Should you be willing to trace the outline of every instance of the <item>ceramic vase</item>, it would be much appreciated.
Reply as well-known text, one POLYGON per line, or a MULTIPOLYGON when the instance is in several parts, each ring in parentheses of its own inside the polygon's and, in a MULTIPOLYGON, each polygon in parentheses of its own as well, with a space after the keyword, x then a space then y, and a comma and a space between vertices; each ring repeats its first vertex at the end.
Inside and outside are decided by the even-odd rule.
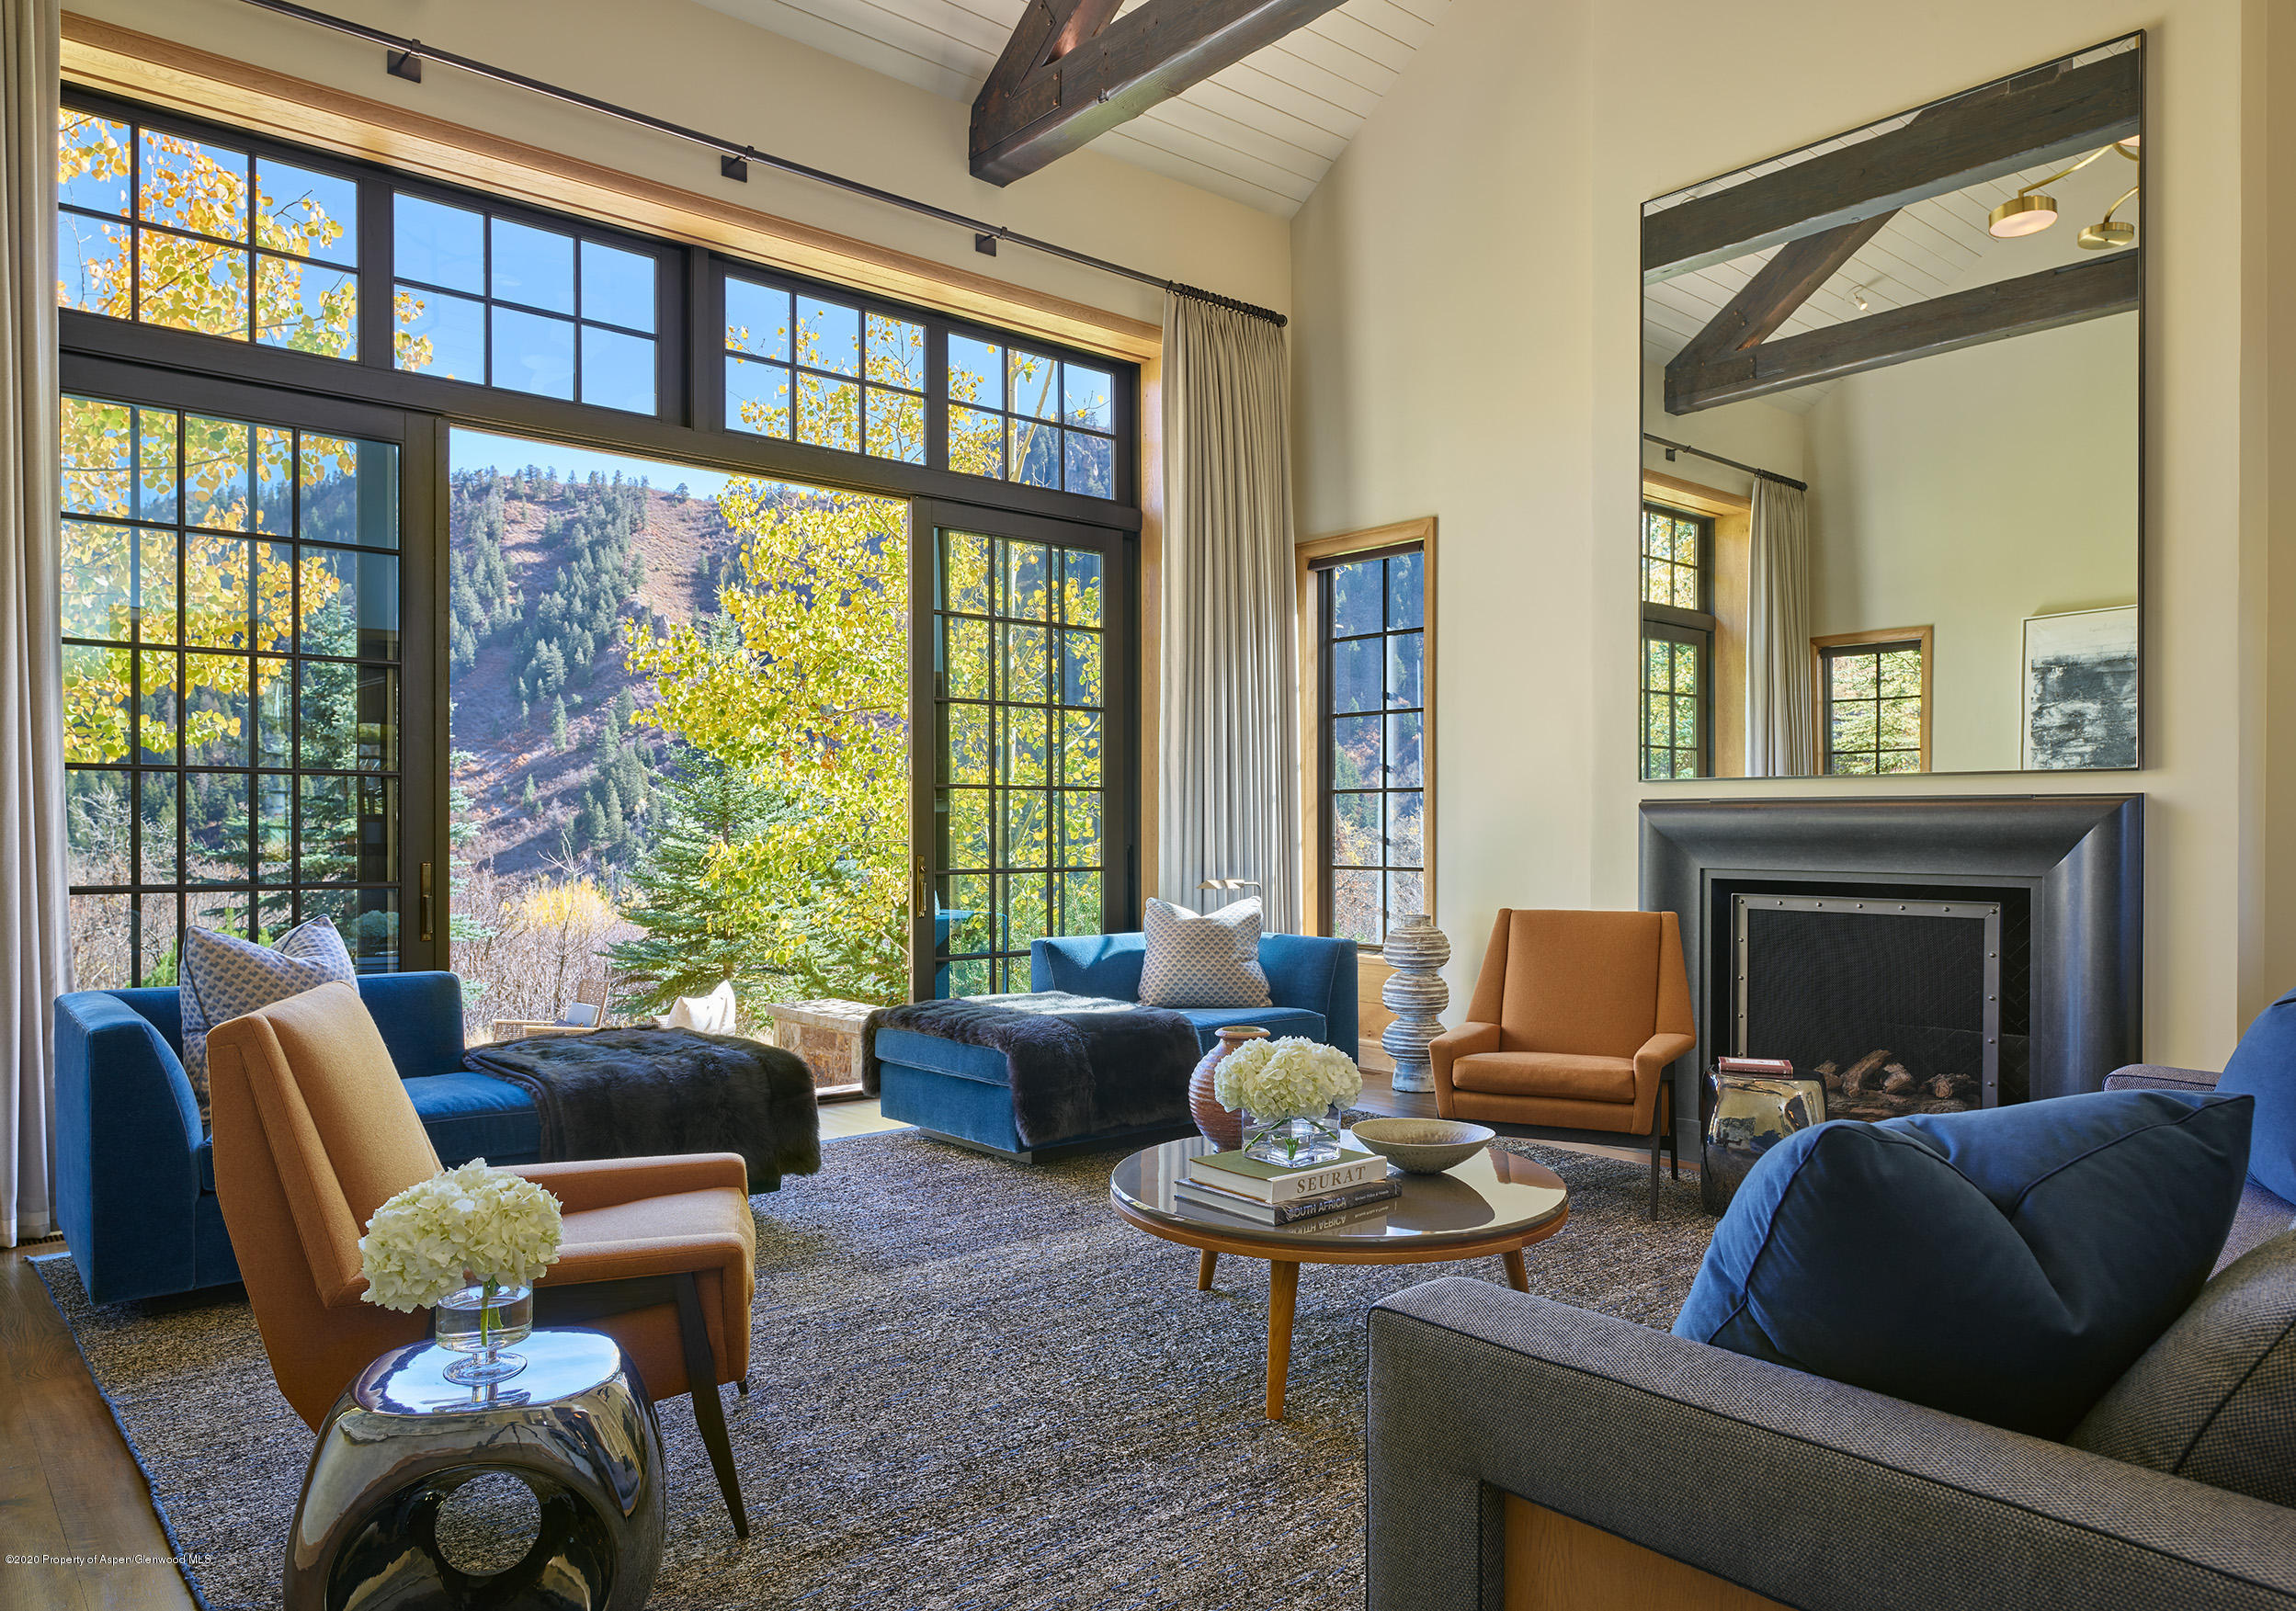
POLYGON ((1440 1015, 1449 1002, 1448 987, 1439 971, 1451 954, 1448 938, 1426 913, 1405 913, 1390 928, 1381 954, 1392 970, 1381 991, 1381 1002, 1396 1015, 1382 1033, 1381 1043, 1393 1061, 1392 1089, 1399 1092, 1426 1092, 1433 1089, 1427 1044, 1444 1030, 1440 1015))
POLYGON ((1267 1038, 1269 1032, 1261 1027, 1239 1025, 1217 1028, 1219 1043, 1200 1060, 1190 1075, 1188 1093, 1191 1115, 1201 1135, 1222 1151, 1234 1151, 1242 1148, 1242 1112, 1222 1106, 1213 1090, 1214 1072, 1219 1063, 1250 1040, 1267 1038))

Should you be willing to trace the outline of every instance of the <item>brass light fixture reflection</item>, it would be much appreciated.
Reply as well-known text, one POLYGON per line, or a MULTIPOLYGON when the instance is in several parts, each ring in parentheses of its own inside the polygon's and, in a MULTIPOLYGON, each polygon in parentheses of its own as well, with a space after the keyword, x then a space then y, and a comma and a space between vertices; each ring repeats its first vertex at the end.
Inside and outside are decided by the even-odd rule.
MULTIPOLYGON (((2071 175, 2111 152, 2132 161, 2139 160, 2134 138, 2102 147, 2059 172, 2019 189, 2011 199, 1995 207, 1988 215, 1988 233, 1997 238, 2016 238, 2039 233, 2053 225, 2059 215, 2057 201, 2041 188, 2071 175)), ((2130 238, 2133 238, 2133 226, 2120 226, 2130 229, 2130 238)))
POLYGON ((2078 237, 2079 247, 2090 250, 2103 250, 2125 247, 2135 242, 2136 227, 2132 222, 2114 220, 2113 213, 2138 194, 2139 187, 2132 186, 2111 206, 2100 221, 2083 227, 2078 237))

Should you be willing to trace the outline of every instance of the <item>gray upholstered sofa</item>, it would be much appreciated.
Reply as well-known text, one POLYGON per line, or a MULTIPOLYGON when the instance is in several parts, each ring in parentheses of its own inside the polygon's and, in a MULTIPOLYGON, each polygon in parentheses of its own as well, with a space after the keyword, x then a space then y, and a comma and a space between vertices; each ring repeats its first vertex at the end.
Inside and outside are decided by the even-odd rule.
POLYGON ((1702 1605, 1745 1611, 1772 1601, 1805 1611, 1999 1611, 2003 1608, 2296 1608, 2296 1510, 1944 1413, 1478 1280, 1449 1277, 1412 1288, 1376 1305, 1370 1317, 1368 1605, 1371 1611, 1452 1611, 1462 1606, 1702 1605))

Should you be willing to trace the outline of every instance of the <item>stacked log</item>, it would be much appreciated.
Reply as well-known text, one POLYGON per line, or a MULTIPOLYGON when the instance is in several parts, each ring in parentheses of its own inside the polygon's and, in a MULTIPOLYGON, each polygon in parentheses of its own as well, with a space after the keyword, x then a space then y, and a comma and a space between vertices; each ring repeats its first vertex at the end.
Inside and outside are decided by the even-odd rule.
POLYGON ((1942 1073, 1924 1079, 1914 1072, 1888 1049, 1869 1051, 1845 1070, 1832 1061, 1819 1064, 1816 1071, 1827 1088, 1827 1117, 1875 1120, 1913 1113, 1944 1113, 1968 1111, 1982 1106, 1976 1080, 1967 1075, 1942 1073))

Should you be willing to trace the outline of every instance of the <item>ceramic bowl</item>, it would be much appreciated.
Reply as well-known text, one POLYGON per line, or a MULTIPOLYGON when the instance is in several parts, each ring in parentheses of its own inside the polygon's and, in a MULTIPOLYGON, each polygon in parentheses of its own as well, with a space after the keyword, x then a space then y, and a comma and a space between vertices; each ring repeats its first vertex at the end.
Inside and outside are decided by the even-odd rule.
POLYGON ((1350 1128, 1359 1144, 1383 1156, 1407 1173, 1434 1174, 1454 1167, 1485 1148, 1495 1139, 1495 1131, 1481 1125, 1438 1118, 1386 1117, 1359 1120, 1350 1128))

